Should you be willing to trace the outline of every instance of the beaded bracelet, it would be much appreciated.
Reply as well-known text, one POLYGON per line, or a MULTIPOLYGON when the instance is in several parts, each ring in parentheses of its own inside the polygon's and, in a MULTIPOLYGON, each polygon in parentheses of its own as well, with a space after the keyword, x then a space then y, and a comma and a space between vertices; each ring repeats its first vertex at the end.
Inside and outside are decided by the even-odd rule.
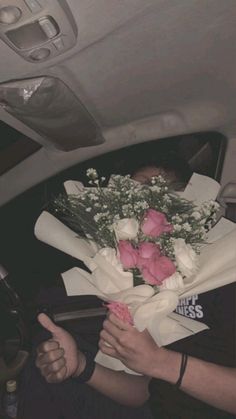
POLYGON ((179 377, 176 383, 175 382, 175 386, 178 390, 181 386, 184 374, 185 373, 188 359, 188 355, 184 353, 182 353, 180 369, 179 377))
POLYGON ((96 364, 94 360, 94 355, 88 352, 84 352, 84 355, 86 360, 86 364, 84 369, 80 375, 73 378, 78 382, 81 383, 86 383, 92 376, 94 372, 96 364))

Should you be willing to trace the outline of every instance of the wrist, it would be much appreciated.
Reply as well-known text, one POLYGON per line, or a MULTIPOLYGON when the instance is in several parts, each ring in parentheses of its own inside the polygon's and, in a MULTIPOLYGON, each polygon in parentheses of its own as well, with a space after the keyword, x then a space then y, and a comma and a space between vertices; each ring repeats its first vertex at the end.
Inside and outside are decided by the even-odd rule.
POLYGON ((84 383, 88 382, 92 378, 96 365, 93 354, 88 352, 82 353, 80 351, 79 356, 79 364, 75 374, 73 375, 74 379, 78 381, 76 382, 84 383))
POLYGON ((77 351, 77 367, 72 377, 77 377, 85 370, 86 364, 86 359, 85 354, 79 351, 77 351))
POLYGON ((164 381, 166 381, 172 384, 176 383, 179 377, 180 370, 180 366, 182 354, 177 352, 172 351, 164 348, 159 348, 157 355, 156 361, 153 370, 152 377, 160 379, 164 381))

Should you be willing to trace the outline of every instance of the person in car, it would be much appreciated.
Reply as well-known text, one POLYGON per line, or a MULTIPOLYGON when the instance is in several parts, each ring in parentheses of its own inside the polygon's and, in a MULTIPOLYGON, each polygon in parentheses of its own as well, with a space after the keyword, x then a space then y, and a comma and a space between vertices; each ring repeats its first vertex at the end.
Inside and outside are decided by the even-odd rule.
MULTIPOLYGON (((65 393, 66 387, 72 380, 79 393, 85 386, 81 383, 86 382, 90 387, 121 404, 129 406, 140 406, 150 398, 153 411, 153 415, 158 418, 183 419, 233 418, 236 411, 235 393, 236 387, 236 381, 235 356, 232 339, 234 329, 232 320, 235 316, 234 297, 235 284, 181 301, 176 311, 192 318, 199 319, 208 325, 210 329, 163 348, 158 347, 146 330, 140 334, 134 327, 122 322, 112 314, 105 321, 100 336, 99 347, 104 353, 119 359, 129 368, 142 375, 134 375, 113 371, 94 363, 89 356, 84 355, 71 335, 63 329, 56 326, 43 313, 39 317, 39 321, 46 330, 52 334, 52 338, 38 345, 36 364, 42 375, 48 383, 63 383, 65 393), (188 354, 188 358, 182 354, 188 354)), ((149 161, 147 165, 138 168, 132 176, 135 180, 147 183, 152 175, 165 174, 171 181, 186 182, 187 171, 183 173, 177 176, 180 169, 173 159, 170 165, 162 159, 162 168, 159 160, 158 166, 153 161, 149 161)), ((61 387, 57 385, 58 391, 61 387)))

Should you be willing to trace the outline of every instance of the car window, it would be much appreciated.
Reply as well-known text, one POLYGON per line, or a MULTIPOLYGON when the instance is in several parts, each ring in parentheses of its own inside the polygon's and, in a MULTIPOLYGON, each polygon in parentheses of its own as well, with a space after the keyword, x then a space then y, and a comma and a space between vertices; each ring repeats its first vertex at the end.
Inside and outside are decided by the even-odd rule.
POLYGON ((9 170, 21 161, 38 150, 42 146, 35 142, 4 122, 0 121, 0 175, 9 170))
POLYGON ((148 164, 152 161, 156 162, 162 154, 167 156, 173 152, 177 159, 182 159, 188 163, 192 171, 220 180, 227 140, 222 134, 215 132, 204 132, 188 135, 176 136, 138 144, 123 148, 86 161, 65 171, 54 178, 73 179, 80 179, 86 182, 86 169, 90 167, 96 168, 102 176, 108 176, 112 173, 128 174, 133 172, 140 166, 148 164))

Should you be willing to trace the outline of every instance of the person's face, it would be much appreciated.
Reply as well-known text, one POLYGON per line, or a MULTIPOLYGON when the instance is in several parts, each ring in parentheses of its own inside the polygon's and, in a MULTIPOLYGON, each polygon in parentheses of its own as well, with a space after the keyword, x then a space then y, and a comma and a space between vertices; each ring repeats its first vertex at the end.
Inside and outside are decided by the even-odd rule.
POLYGON ((152 177, 155 177, 160 175, 166 180, 169 182, 175 182, 176 180, 175 174, 172 172, 168 172, 166 171, 162 168, 158 168, 154 166, 147 166, 139 169, 133 174, 132 179, 143 184, 149 184, 152 177))

